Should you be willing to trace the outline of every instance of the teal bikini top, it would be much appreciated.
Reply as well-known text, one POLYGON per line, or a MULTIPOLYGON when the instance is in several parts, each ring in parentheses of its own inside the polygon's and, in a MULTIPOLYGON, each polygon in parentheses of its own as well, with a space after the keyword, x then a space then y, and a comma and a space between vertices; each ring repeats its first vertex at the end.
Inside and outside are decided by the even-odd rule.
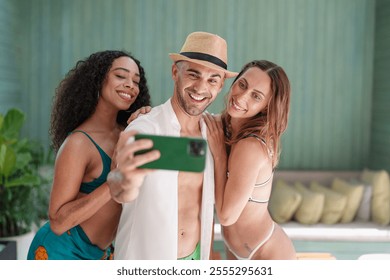
POLYGON ((80 188, 80 192, 88 194, 95 190, 105 182, 106 182, 107 176, 110 171, 111 165, 111 159, 97 143, 85 132, 80 130, 77 130, 72 132, 72 133, 76 132, 80 132, 86 135, 93 143, 99 152, 101 156, 103 164, 103 168, 102 172, 99 177, 90 182, 82 182, 80 188))

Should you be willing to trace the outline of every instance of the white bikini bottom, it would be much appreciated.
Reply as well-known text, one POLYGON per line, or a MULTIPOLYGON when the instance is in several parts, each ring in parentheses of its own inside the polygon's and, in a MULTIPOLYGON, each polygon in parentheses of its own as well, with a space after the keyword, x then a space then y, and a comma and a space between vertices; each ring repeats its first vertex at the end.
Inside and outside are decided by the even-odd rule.
MULTIPOLYGON (((250 260, 253 256, 271 237, 274 231, 275 227, 275 223, 273 221, 271 229, 269 233, 264 240, 259 243, 252 251, 248 257, 241 257, 236 254, 230 247, 224 239, 224 242, 229 251, 238 259, 236 260, 250 260)), ((221 231, 222 236, 223 238, 223 231, 221 231)))

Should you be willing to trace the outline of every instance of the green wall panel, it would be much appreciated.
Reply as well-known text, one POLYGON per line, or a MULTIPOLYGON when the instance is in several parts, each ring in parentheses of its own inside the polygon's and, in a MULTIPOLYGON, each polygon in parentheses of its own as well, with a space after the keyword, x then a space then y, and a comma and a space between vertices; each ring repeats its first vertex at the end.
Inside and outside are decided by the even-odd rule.
POLYGON ((21 89, 20 68, 19 69, 20 61, 20 46, 18 46, 17 41, 16 30, 20 16, 15 2, 1 0, 0 3, 0 113, 5 114, 8 109, 12 107, 21 107, 21 89))
MULTIPOLYGON (((171 63, 168 52, 178 52, 187 34, 198 29, 219 34, 227 40, 229 45, 229 69, 239 70, 242 65, 252 59, 269 59, 283 66, 289 75, 292 86, 292 105, 288 130, 283 138, 283 147, 280 169, 359 169, 367 165, 370 149, 371 113, 374 49, 375 1, 369 0, 201 0, 86 0, 82 1, 70 0, 16 0, 21 14, 19 25, 22 36, 18 40, 22 54, 22 104, 30 117, 26 133, 49 144, 47 135, 51 103, 55 88, 66 73, 77 61, 93 52, 106 49, 127 49, 140 59, 147 73, 154 105, 164 102, 172 94, 171 63)), ((224 104, 224 96, 232 81, 227 81, 221 94, 210 108, 211 112, 220 112, 224 104)))
POLYGON ((390 115, 389 111, 390 105, 390 1, 382 0, 378 0, 376 9, 375 46, 375 53, 374 64, 375 68, 373 77, 374 85, 372 116, 372 132, 370 165, 369 167, 373 169, 386 169, 390 172, 390 115))

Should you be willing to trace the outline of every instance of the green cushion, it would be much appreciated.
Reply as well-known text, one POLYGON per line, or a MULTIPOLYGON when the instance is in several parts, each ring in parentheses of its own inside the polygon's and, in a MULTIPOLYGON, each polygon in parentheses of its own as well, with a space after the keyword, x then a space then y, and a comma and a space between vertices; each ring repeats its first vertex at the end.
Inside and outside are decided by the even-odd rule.
POLYGON ((372 186, 371 216, 373 221, 379 224, 384 225, 388 225, 390 222, 390 182, 389 175, 386 170, 375 171, 364 169, 361 178, 362 181, 372 186))
POLYGON ((294 219, 300 223, 305 224, 313 224, 318 223, 322 215, 323 210, 325 201, 325 195, 321 193, 315 192, 307 188, 306 186, 299 182, 297 182, 292 186, 302 195, 302 200, 299 206, 294 215, 294 219))
POLYGON ((282 180, 277 180, 273 187, 271 194, 269 203, 268 208, 271 215, 275 222, 280 223, 284 223, 290 221, 298 207, 301 202, 302 198, 301 194, 285 182, 282 180))
POLYGON ((325 200, 323 212, 320 221, 321 223, 330 224, 334 224, 340 221, 342 216, 343 215, 347 200, 346 196, 320 184, 316 182, 311 182, 310 189, 317 192, 325 194, 325 200))
POLYGON ((358 209, 362 200, 363 195, 364 185, 362 184, 353 184, 339 178, 335 178, 332 183, 331 188, 336 191, 345 195, 346 195, 347 200, 343 215, 342 216, 340 222, 343 223, 348 223, 353 221, 356 215, 358 209))

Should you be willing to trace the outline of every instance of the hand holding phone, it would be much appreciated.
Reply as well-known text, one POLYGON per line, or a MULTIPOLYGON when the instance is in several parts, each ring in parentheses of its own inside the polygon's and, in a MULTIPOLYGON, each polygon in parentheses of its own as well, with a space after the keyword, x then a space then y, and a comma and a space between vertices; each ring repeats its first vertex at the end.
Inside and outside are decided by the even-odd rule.
POLYGON ((147 174, 154 171, 151 169, 139 169, 138 166, 150 162, 159 158, 161 154, 156 150, 134 157, 135 152, 140 150, 151 149, 153 144, 152 141, 140 141, 134 142, 134 135, 138 132, 134 131, 126 131, 120 134, 113 156, 112 155, 111 170, 107 177, 107 182, 112 198, 119 203, 124 203, 132 201, 138 197, 139 190, 147 174))

